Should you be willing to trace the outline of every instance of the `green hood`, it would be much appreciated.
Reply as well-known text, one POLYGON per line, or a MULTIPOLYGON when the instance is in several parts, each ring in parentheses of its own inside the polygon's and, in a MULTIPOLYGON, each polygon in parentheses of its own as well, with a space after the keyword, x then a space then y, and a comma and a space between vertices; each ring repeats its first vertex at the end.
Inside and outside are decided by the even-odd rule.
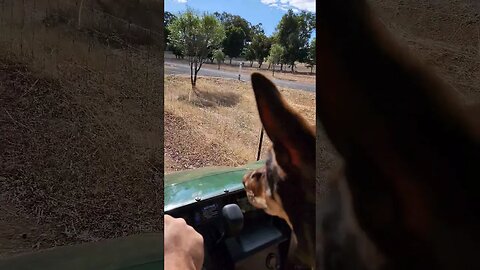
POLYGON ((83 270, 97 269, 108 270, 161 270, 164 268, 163 251, 163 233, 147 233, 120 238, 106 240, 71 246, 58 247, 31 253, 0 259, 0 269, 31 270, 29 269, 52 270, 60 269, 83 270))
POLYGON ((222 194, 227 190, 230 192, 243 189, 242 179, 246 172, 262 167, 266 161, 258 161, 244 166, 234 168, 228 167, 209 167, 189 170, 167 174, 165 174, 164 189, 164 210, 167 211, 187 205, 196 202, 196 198, 203 200, 211 198, 222 194))

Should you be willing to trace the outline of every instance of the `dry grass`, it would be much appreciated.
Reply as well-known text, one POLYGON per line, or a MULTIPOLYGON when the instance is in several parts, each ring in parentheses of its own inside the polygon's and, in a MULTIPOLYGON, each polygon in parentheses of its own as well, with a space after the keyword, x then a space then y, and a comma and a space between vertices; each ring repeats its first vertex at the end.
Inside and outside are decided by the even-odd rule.
MULTIPOLYGON (((212 78, 199 78, 197 83, 198 95, 192 93, 190 102, 188 98, 191 87, 189 77, 181 76, 166 76, 165 81, 165 172, 208 166, 236 166, 255 160, 260 136, 261 125, 256 107, 252 89, 250 84, 231 80, 212 78)), ((313 125, 315 121, 315 94, 299 90, 281 89, 282 93, 288 102, 297 110, 313 125)), ((268 139, 264 138, 263 151, 269 146, 268 139)))
MULTIPOLYGON (((162 115, 162 88, 163 74, 162 59, 150 53, 147 48, 126 46, 110 47, 102 40, 67 24, 45 26, 43 13, 29 16, 24 24, 17 22, 22 15, 18 2, 5 1, 0 28, 0 125, 0 227, 0 256, 56 246, 87 242, 145 232, 162 231, 161 221, 163 196, 162 115), (15 16, 10 16, 10 9, 15 16)), ((41 1, 37 1, 37 8, 41 10, 41 1)))
MULTIPOLYGON (((32 233, 25 241, 36 241, 31 248, 39 248, 121 236, 134 233, 157 231, 161 229, 160 221, 162 196, 161 189, 161 137, 160 122, 161 112, 157 94, 151 92, 137 93, 135 98, 126 99, 118 92, 99 91, 97 87, 81 89, 65 85, 63 81, 56 81, 33 74, 23 65, 1 61, 0 74, 0 106, 3 110, 1 114, 0 164, 2 197, 19 210, 18 215, 26 215, 26 219, 33 219, 48 230, 43 232, 37 227, 30 227, 25 233, 32 233)), ((111 89, 105 86, 102 90, 111 89)))
POLYGON ((413 0, 398 1, 394 0, 369 0, 388 29, 405 45, 409 47, 414 54, 435 70, 437 74, 460 94, 464 102, 468 104, 480 102, 480 54, 480 1, 453 1, 443 0, 424 2, 413 0))

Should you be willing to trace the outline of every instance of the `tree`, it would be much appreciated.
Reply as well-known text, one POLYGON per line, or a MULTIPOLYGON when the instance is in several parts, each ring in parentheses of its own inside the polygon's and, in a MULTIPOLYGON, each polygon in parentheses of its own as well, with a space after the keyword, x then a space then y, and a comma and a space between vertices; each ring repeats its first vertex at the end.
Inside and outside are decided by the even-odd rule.
POLYGON ((310 73, 313 73, 313 69, 316 64, 316 38, 314 38, 311 42, 308 51, 308 55, 306 63, 309 65, 311 70, 310 73))
POLYGON ((224 26, 226 28, 232 25, 241 28, 246 35, 246 37, 245 41, 247 42, 251 41, 251 29, 252 27, 250 23, 245 19, 240 16, 231 14, 226 12, 222 12, 221 14, 215 11, 214 15, 224 26))
POLYGON ((220 45, 225 36, 225 32, 222 25, 214 16, 207 14, 200 16, 196 14, 193 10, 188 9, 169 25, 170 39, 174 46, 180 49, 184 55, 188 58, 190 65, 192 89, 196 86, 197 75, 208 56, 214 49, 219 48, 220 45))
POLYGON ((231 63, 233 58, 234 58, 238 57, 241 53, 243 49, 245 40, 246 39, 246 35, 243 30, 239 27, 232 25, 230 25, 225 28, 226 36, 224 40, 222 45, 223 45, 225 53, 230 59, 230 65, 231 63))
POLYGON ((170 32, 169 30, 169 26, 176 18, 176 16, 170 12, 166 11, 164 14, 164 36, 166 47, 164 48, 167 48, 170 40, 169 39, 170 32))
POLYGON ((223 24, 226 34, 225 40, 223 41, 222 45, 224 49, 224 53, 230 58, 230 65, 232 60, 232 59, 238 57, 242 53, 243 49, 247 43, 251 41, 251 24, 243 18, 237 15, 233 15, 225 12, 221 13, 215 12, 214 16, 223 24))
POLYGON ((172 44, 171 45, 170 43, 169 48, 172 52, 175 55, 176 59, 184 59, 183 49, 179 48, 172 44))
POLYGON ((269 55, 268 60, 272 65, 272 75, 274 76, 275 69, 275 65, 281 63, 285 52, 285 50, 281 45, 277 44, 273 44, 271 47, 269 55))
POLYGON ((250 28, 250 37, 253 41, 253 38, 257 35, 261 34, 265 34, 262 23, 260 23, 256 25, 252 25, 250 28))
POLYGON ((173 14, 167 11, 164 15, 164 34, 165 50, 170 50, 174 54, 177 59, 181 58, 183 60, 184 56, 181 48, 177 48, 170 40, 170 32, 169 27, 174 20, 178 18, 173 14))
POLYGON ((303 12, 299 14, 296 14, 290 9, 282 18, 277 27, 277 31, 276 35, 278 40, 278 43, 283 45, 285 49, 284 58, 285 63, 289 64, 293 74, 296 61, 304 62, 308 55, 308 42, 311 36, 312 31, 315 29, 315 15, 308 12, 303 12))
POLYGON ((314 14, 310 12, 308 12, 302 11, 297 17, 299 21, 301 39, 306 40, 308 41, 310 38, 312 33, 316 28, 316 18, 314 14))
POLYGON ((252 44, 245 46, 243 50, 241 55, 245 58, 245 60, 249 61, 250 63, 250 67, 254 66, 253 65, 253 61, 256 60, 255 54, 251 45, 252 44))
POLYGON ((213 58, 217 61, 218 67, 218 69, 220 69, 220 65, 222 61, 223 62, 225 58, 225 55, 222 50, 218 49, 213 51, 213 58))
POLYGON ((271 39, 266 36, 263 32, 258 32, 253 38, 251 45, 251 47, 254 53, 255 57, 255 58, 259 64, 260 69, 266 57, 268 57, 270 49, 272 43, 271 39))

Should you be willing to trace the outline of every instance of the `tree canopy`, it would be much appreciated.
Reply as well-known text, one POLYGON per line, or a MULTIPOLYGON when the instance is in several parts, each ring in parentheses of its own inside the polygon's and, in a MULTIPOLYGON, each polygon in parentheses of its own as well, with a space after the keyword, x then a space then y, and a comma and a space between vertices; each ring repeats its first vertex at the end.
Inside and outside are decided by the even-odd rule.
POLYGON ((225 28, 226 36, 222 44, 224 49, 225 53, 230 59, 238 57, 241 53, 244 47, 244 43, 246 39, 246 35, 244 31, 239 27, 232 25, 230 25, 225 28))
POLYGON ((251 47, 255 57, 255 60, 259 63, 259 67, 260 69, 264 61, 269 54, 270 48, 272 44, 272 39, 267 37, 263 32, 258 32, 253 38, 251 45, 251 47))
POLYGON ((310 65, 311 71, 310 70, 311 74, 313 72, 313 68, 316 64, 316 38, 313 38, 309 46, 308 50, 308 54, 307 58, 305 62, 309 65, 310 65))
POLYGON ((292 71, 294 70, 294 66, 296 61, 304 62, 308 55, 309 40, 311 36, 312 32, 315 28, 315 15, 309 12, 303 12, 296 14, 290 9, 282 18, 277 27, 276 38, 278 43, 281 44, 285 49, 284 56, 285 63, 292 65, 292 71))
POLYGON ((245 58, 245 60, 249 61, 250 62, 250 66, 253 66, 253 61, 255 61, 256 60, 254 52, 250 43, 249 45, 245 46, 242 52, 241 56, 245 58))
POLYGON ((225 38, 222 44, 224 49, 224 53, 229 57, 231 62, 232 58, 239 57, 248 41, 251 41, 251 24, 240 16, 231 14, 226 12, 221 13, 215 12, 214 15, 223 25, 225 30, 225 38))
POLYGON ((284 47, 278 44, 273 44, 270 49, 269 53, 268 60, 272 65, 272 69, 273 75, 275 70, 275 65, 278 64, 282 63, 283 58, 285 53, 285 51, 284 47))
POLYGON ((225 58, 225 55, 222 50, 218 49, 217 49, 213 51, 213 58, 217 61, 218 67, 218 69, 220 69, 220 65, 222 61, 223 62, 225 58))
POLYGON ((226 29, 230 26, 234 26, 240 28, 245 34, 245 42, 251 41, 251 24, 245 19, 238 15, 234 15, 226 12, 222 12, 222 13, 215 12, 214 15, 222 24, 226 29))
POLYGON ((183 53, 189 59, 191 71, 191 81, 193 87, 196 83, 197 74, 208 55, 215 49, 220 47, 221 44, 225 37, 225 31, 222 25, 213 15, 205 14, 201 16, 197 15, 193 10, 189 9, 183 13, 169 25, 170 36, 170 40, 176 48, 180 49, 183 53))
MULTIPOLYGON (((299 62, 308 64, 313 68, 316 62, 315 55, 315 39, 310 39, 315 28, 316 18, 314 13, 308 12, 294 12, 290 10, 283 15, 272 36, 267 36, 261 23, 253 25, 242 17, 225 12, 216 12, 211 15, 206 14, 202 17, 194 14, 193 10, 189 10, 176 16, 169 12, 165 12, 165 38, 168 43, 168 49, 172 50, 176 56, 202 56, 209 59, 213 62, 213 49, 221 49, 225 56, 229 58, 231 64, 233 59, 242 56, 253 66, 253 62, 257 61, 260 69, 271 53, 272 44, 279 44, 283 49, 281 60, 278 64, 289 64, 293 73, 295 69, 295 64, 299 62), (205 24, 209 21, 215 22, 211 32, 205 31, 205 24), (174 37, 172 33, 175 28, 177 33, 174 37)), ((201 67, 202 61, 199 57, 195 62, 201 67)))
POLYGON ((170 32, 168 27, 171 23, 172 21, 176 19, 176 16, 170 12, 166 11, 164 14, 164 34, 165 44, 167 45, 169 42, 169 38, 170 32))

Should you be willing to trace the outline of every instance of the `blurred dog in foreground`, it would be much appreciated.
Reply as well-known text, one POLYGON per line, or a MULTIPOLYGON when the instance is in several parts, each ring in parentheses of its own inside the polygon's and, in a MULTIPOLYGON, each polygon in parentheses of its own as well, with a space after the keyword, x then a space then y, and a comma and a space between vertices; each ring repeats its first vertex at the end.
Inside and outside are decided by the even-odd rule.
POLYGON ((480 106, 463 106, 452 89, 423 65, 396 44, 378 20, 372 14, 364 0, 339 0, 335 1, 317 1, 317 121, 321 122, 329 138, 344 161, 341 168, 326 179, 319 179, 320 193, 315 195, 315 132, 306 125, 304 120, 288 107, 273 84, 260 74, 252 74, 252 83, 262 124, 273 145, 264 168, 251 172, 245 176, 244 183, 250 202, 270 214, 284 218, 291 227, 297 243, 287 268, 298 262, 316 269, 480 269, 480 261, 475 257, 479 250, 479 202, 475 183, 480 179, 480 106))

